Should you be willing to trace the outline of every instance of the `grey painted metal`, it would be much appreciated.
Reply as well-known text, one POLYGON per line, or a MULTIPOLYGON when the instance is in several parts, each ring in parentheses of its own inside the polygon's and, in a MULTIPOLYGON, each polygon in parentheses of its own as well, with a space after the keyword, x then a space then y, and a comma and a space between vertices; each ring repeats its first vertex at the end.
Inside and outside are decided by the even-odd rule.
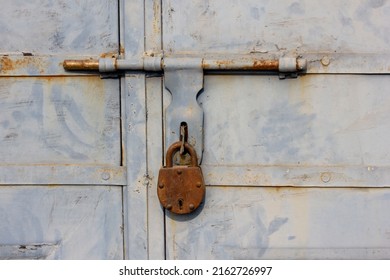
POLYGON ((339 188, 352 186, 358 188, 381 188, 390 187, 390 168, 386 166, 329 166, 325 165, 321 166, 314 166, 282 165, 272 166, 252 165, 240 166, 218 165, 210 165, 204 164, 202 167, 207 186, 222 186, 226 185, 233 186, 251 186, 274 187, 292 186, 299 187, 312 187, 339 188))
POLYGON ((3 161, 0 170, 0 258, 73 259, 164 258, 164 240, 167 258, 193 259, 238 258, 388 258, 389 206, 389 168, 387 75, 364 75, 369 74, 389 74, 389 1, 366 0, 346 3, 338 1, 241 1, 225 0, 203 1, 146 0, 127 1, 16 1, 2 4, 0 30, 3 41, 0 52, 0 155, 3 161), (157 201, 155 190, 156 173, 163 160, 164 146, 169 145, 163 130, 166 120, 163 113, 171 101, 171 94, 165 89, 161 77, 145 77, 144 73, 132 74, 125 72, 122 80, 102 79, 92 72, 64 72, 62 62, 66 59, 102 59, 110 69, 113 63, 123 69, 137 67, 149 71, 161 71, 165 59, 179 57, 203 58, 205 88, 198 101, 205 114, 205 151, 202 164, 208 189, 203 209, 187 217, 166 216, 157 201), (297 79, 280 81, 277 75, 220 75, 215 71, 220 60, 235 57, 233 67, 248 67, 253 59, 272 60, 302 58, 307 60, 306 74, 297 79), (116 184, 126 184, 122 191, 116 184), (118 2, 121 16, 118 21, 118 2), (280 188, 287 185, 295 188, 280 188))
MULTIPOLYGON (((254 55, 269 59, 283 57, 301 57, 307 59, 307 73, 296 79, 279 80, 276 75, 206 75, 204 81, 204 91, 198 100, 205 116, 205 148, 202 164, 206 183, 208 187, 203 209, 187 217, 167 215, 166 224, 167 259, 387 259, 390 255, 388 248, 389 216, 389 181, 388 114, 389 32, 388 18, 390 10, 388 1, 359 1, 344 3, 337 1, 244 1, 222 0, 194 2, 163 0, 162 8, 164 55, 208 57, 211 53, 229 57, 237 54, 254 55)), ((169 102, 169 93, 164 92, 164 109, 169 102)))
MULTIPOLYGON (((124 121, 124 129, 123 133, 125 148, 125 164, 128 169, 127 175, 128 181, 123 193, 124 205, 124 213, 125 259, 148 259, 148 216, 147 201, 149 180, 147 175, 146 148, 146 125, 147 111, 145 107, 145 74, 135 74, 133 75, 127 74, 122 82, 122 98, 124 109, 122 113, 122 117, 124 121)), ((135 1, 120 1, 121 11, 121 44, 124 48, 124 53, 125 59, 130 58, 134 58, 136 64, 144 51, 144 39, 145 34, 144 17, 144 0, 137 0, 135 1)))
POLYGON ((167 221, 167 254, 169 259, 388 259, 390 252, 388 247, 389 229, 390 225, 388 215, 390 204, 390 197, 388 189, 362 189, 346 188, 340 189, 308 188, 249 188, 209 187, 207 191, 206 201, 203 209, 189 216, 170 216, 167 221))
POLYGON ((172 95, 171 103, 165 111, 165 117, 166 121, 165 128, 165 141, 168 146, 180 140, 180 127, 182 123, 186 123, 188 128, 188 137, 187 141, 194 147, 198 156, 198 161, 201 162, 203 151, 203 111, 197 101, 198 95, 203 88, 203 80, 202 59, 183 58, 179 60, 175 59, 172 60, 168 59, 164 60, 165 66, 164 79, 165 87, 172 95))
POLYGON ((0 52, 5 54, 19 52, 30 53, 36 55, 61 55, 65 54, 72 55, 99 55, 104 52, 117 52, 118 48, 118 0, 112 0, 100 1, 92 0, 47 1, 49 0, 35 1, 15 0, 17 1, 2 1, 0 24, 0 31, 2 42, 0 48, 0 52))
MULTIPOLYGON (((149 183, 148 186, 147 208, 148 212, 148 259, 165 259, 165 224, 164 211, 160 205, 157 195, 156 188, 158 173, 159 169, 162 165, 163 161, 163 148, 162 105, 162 95, 163 81, 162 77, 146 77, 146 99, 147 117, 146 121, 147 149, 147 171, 149 183)), ((160 0, 147 0, 145 3, 145 16, 148 20, 145 23, 145 48, 157 52, 161 52, 161 5, 160 0)))
POLYGON ((24 165, 18 164, 16 165, 0 165, 0 185, 33 185, 56 185, 112 185, 121 186, 126 185, 127 181, 125 168, 120 166, 100 166, 94 165, 90 166, 86 165, 57 165, 53 164, 39 165, 24 165))
POLYGON ((125 112, 126 116, 125 120, 126 128, 126 156, 127 160, 126 165, 128 167, 127 180, 127 187, 124 188, 125 209, 124 213, 125 217, 125 241, 126 259, 148 259, 148 240, 147 235, 148 229, 147 212, 147 192, 149 183, 149 179, 147 175, 146 150, 146 119, 145 96, 145 79, 144 75, 135 75, 126 77, 123 89, 126 95, 125 100, 125 112))
MULTIPOLYGON (((306 74, 327 74, 350 73, 363 74, 361 73, 380 74, 386 74, 390 73, 390 63, 385 54, 379 54, 331 53, 311 53, 305 54, 305 58, 302 62, 306 61, 308 66, 304 67, 306 74)), ((39 55, 27 56, 20 53, 0 55, 0 76, 66 76, 96 75, 92 72, 80 71, 73 72, 64 70, 63 65, 63 61, 68 60, 88 60, 99 61, 100 57, 95 55, 91 56, 65 55, 45 56, 39 55)), ((239 56, 235 55, 208 54, 203 60, 203 67, 206 71, 210 69, 217 70, 224 66, 216 63, 216 61, 228 58, 233 62, 227 65, 229 70, 240 69, 252 66, 254 61, 274 59, 275 55, 257 54, 244 54, 239 56), (240 64, 240 60, 246 61, 246 64, 240 64)), ((150 55, 144 56, 142 64, 132 61, 134 60, 116 59, 117 69, 127 69, 152 71, 157 72, 162 70, 160 52, 154 52, 152 58, 150 55)), ((113 55, 104 53, 102 56, 113 55)), ((204 74, 213 74, 209 71, 204 74)), ((200 53, 197 57, 202 57, 200 53)), ((298 59, 298 62, 302 61, 298 59)))
POLYGON ((66 73, 61 69, 64 57, 74 58, 110 56, 118 52, 118 0, 102 1, 18 1, 3 1, 0 13, 0 35, 3 41, 0 47, 0 179, 0 259, 122 259, 124 255, 122 188, 118 185, 126 183, 126 171, 121 165, 121 128, 119 80, 103 80, 95 74, 66 73))
POLYGON ((119 82, 115 80, 103 80, 96 76, 88 77, 16 77, 0 79, 0 108, 1 112, 0 125, 0 152, 2 163, 11 164, 42 164, 46 163, 63 164, 101 164, 119 166, 121 154, 120 147, 119 82))
POLYGON ((122 211, 121 197, 122 193, 121 188, 106 186, 37 186, 0 186, 0 193, 0 259, 123 259, 122 211))
POLYGON ((205 180, 207 185, 231 185, 292 186, 345 186, 378 187, 389 186, 390 182, 386 172, 390 166, 390 149, 387 141, 389 128, 388 96, 389 80, 386 75, 306 75, 297 79, 279 80, 277 76, 221 76, 206 76, 204 92, 198 99, 205 113, 205 147, 203 163, 205 180), (332 178, 326 184, 321 179, 321 173, 330 173, 332 178))
POLYGON ((266 54, 295 54, 320 53, 389 54, 389 27, 387 20, 390 14, 388 1, 380 0, 352 1, 347 4, 333 0, 325 2, 308 0, 296 1, 297 0, 269 1, 246 0, 238 2, 234 0, 222 0, 191 2, 185 1, 163 0, 163 33, 164 50, 166 54, 191 53, 216 53, 231 54, 252 52, 266 54))

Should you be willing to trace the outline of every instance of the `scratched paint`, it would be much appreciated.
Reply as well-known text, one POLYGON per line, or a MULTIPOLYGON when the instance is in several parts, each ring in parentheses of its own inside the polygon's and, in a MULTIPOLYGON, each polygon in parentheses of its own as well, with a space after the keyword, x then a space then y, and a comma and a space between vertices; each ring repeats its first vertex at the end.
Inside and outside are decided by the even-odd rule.
MULTIPOLYGON (((389 259, 388 238, 390 226, 388 216, 390 152, 387 141, 389 134, 388 92, 389 56, 389 30, 390 2, 374 0, 357 1, 346 4, 339 1, 250 1, 223 0, 194 2, 162 0, 163 47, 165 54, 219 57, 225 55, 248 54, 265 59, 301 55, 308 60, 307 74, 294 79, 279 80, 277 75, 205 75, 204 92, 198 95, 198 101, 204 112, 204 140, 205 146, 202 163, 207 189, 203 207, 189 216, 167 215, 166 226, 167 259, 389 259)), ((163 92, 164 108, 168 107, 171 97, 169 92, 163 92)))
POLYGON ((339 1, 316 1, 308 0, 302 1, 286 0, 281 3, 277 1, 268 1, 246 0, 245 4, 232 0, 203 1, 195 3, 183 1, 163 0, 164 50, 170 52, 212 52, 237 53, 250 52, 283 54, 288 53, 332 52, 363 53, 388 53, 390 27, 385 23, 390 15, 390 2, 373 0, 357 1, 346 4, 339 1))
POLYGON ((123 255, 122 212, 121 195, 121 189, 107 186, 93 187, 75 185, 71 187, 29 186, 2 186, 0 190, 0 259, 121 259, 123 255))
POLYGON ((329 259, 376 259, 387 258, 390 252, 384 244, 388 244, 388 233, 390 229, 390 224, 386 215, 377 215, 377 213, 387 213, 389 209, 389 198, 388 191, 384 189, 357 190, 353 189, 326 189, 314 188, 310 189, 290 188, 245 188, 212 187, 207 189, 206 199, 203 209, 188 216, 179 216, 169 215, 167 222, 167 250, 168 258, 175 259, 329 259))
MULTIPOLYGON (((286 170, 278 185, 293 185, 297 183, 288 173, 288 169, 300 168, 303 176, 306 168, 313 167, 323 168, 322 172, 331 171, 334 165, 336 174, 340 172, 336 167, 344 167, 345 174, 349 174, 348 167, 360 167, 361 171, 355 170, 355 180, 349 181, 352 186, 360 180, 368 185, 381 186, 384 182, 375 185, 373 180, 377 175, 372 172, 366 172, 370 166, 389 167, 390 150, 387 144, 390 114, 387 109, 389 101, 387 97, 388 80, 386 76, 329 76, 312 76, 308 75, 295 80, 279 81, 277 77, 237 76, 206 76, 203 94, 198 98, 205 113, 205 148, 203 164, 207 165, 206 182, 223 185, 231 182, 227 174, 235 175, 227 171, 233 166, 236 173, 241 166, 240 175, 245 177, 245 173, 251 174, 252 168, 264 176, 276 179, 269 171, 274 167, 286 170), (225 168, 226 174, 213 179, 213 165, 217 169, 225 168), (344 84, 350 85, 346 91, 344 84), (223 102, 223 106, 214 106, 223 102), (210 182, 207 178, 210 172, 210 182)), ((321 183, 336 183, 346 180, 343 184, 348 186, 348 180, 337 176, 321 183)), ((267 182, 259 178, 251 183, 272 185, 272 181, 267 182)), ((322 180, 318 174, 318 182, 322 180)), ((300 176, 296 172, 294 176, 300 176)))
POLYGON ((70 78, 47 78, 14 78, 0 79, 0 106, 1 110, 0 117, 0 154, 3 162, 8 164, 23 163, 81 163, 120 164, 120 136, 118 81, 112 80, 102 80, 98 77, 70 78))
POLYGON ((104 1, 86 0, 88 1, 49 1, 45 0, 41 1, 32 1, 18 0, 16 1, 9 1, 2 3, 2 7, 0 21, 0 32, 3 42, 0 47, 0 53, 19 52, 27 52, 35 54, 44 54, 48 55, 59 54, 96 55, 103 52, 118 51, 118 45, 117 38, 118 30, 117 21, 118 1, 114 0, 104 1))

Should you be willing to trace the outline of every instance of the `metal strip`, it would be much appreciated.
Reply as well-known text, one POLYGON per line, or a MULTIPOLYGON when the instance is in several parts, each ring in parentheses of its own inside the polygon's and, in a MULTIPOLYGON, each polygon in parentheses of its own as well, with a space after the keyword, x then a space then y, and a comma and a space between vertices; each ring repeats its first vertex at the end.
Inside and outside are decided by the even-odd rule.
POLYGON ((192 59, 184 58, 178 61, 175 59, 167 59, 164 61, 165 65, 165 73, 164 77, 165 87, 172 95, 172 101, 166 110, 165 115, 166 120, 165 133, 165 139, 168 146, 178 141, 180 136, 180 125, 185 122, 188 127, 188 141, 195 149, 198 156, 198 161, 201 162, 203 151, 203 131, 204 115, 203 110, 197 102, 197 96, 203 88, 203 71, 201 65, 202 59, 192 59))
POLYGON ((375 188, 382 187, 390 187, 390 167, 364 166, 347 166, 343 167, 335 166, 301 167, 297 166, 224 166, 202 165, 206 185, 211 186, 251 186, 274 187, 292 186, 293 187, 360 187, 364 188, 371 187, 375 188))
POLYGON ((91 75, 97 75, 98 66, 97 61, 98 57, 72 56, 66 56, 66 59, 70 59, 72 61, 83 61, 84 64, 77 63, 72 65, 79 67, 83 67, 84 71, 78 71, 70 72, 65 70, 63 64, 65 57, 60 55, 56 56, 37 56, 30 54, 28 55, 24 54, 12 54, 8 55, 0 55, 0 77, 23 77, 46 76, 68 76, 91 75))
MULTIPOLYGON (((154 53, 152 57, 146 56, 143 60, 137 61, 121 59, 116 60, 112 59, 112 53, 105 53, 98 56, 38 56, 30 54, 0 54, 0 77, 19 76, 66 76, 89 75, 96 75, 99 68, 99 58, 101 62, 114 61, 112 66, 116 67, 120 70, 132 69, 136 71, 161 71, 161 57, 154 53)), ((303 73, 311 74, 390 74, 390 62, 388 54, 354 54, 344 53, 340 54, 336 53, 307 53, 304 58, 307 62, 307 69, 303 73)), ((203 59, 202 66, 207 74, 214 73, 210 71, 239 71, 243 70, 250 71, 278 71, 280 60, 270 59, 270 56, 263 56, 243 55, 239 57, 229 55, 225 57, 209 55, 203 59)), ((298 59, 296 63, 300 64, 305 61, 298 59)), ((298 68, 306 67, 305 65, 298 66, 298 68)))
POLYGON ((96 166, 74 165, 0 165, 0 185, 113 185, 122 186, 127 184, 125 167, 117 166, 96 166))

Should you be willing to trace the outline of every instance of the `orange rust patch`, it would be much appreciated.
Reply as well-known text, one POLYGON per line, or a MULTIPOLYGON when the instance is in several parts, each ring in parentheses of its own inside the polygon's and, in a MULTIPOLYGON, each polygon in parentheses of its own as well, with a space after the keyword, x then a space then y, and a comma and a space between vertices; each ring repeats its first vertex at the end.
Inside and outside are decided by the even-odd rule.
POLYGON ((122 55, 122 57, 125 53, 125 49, 121 44, 120 47, 120 55, 122 55))
POLYGON ((118 53, 116 52, 106 52, 108 53, 103 53, 99 56, 102 58, 116 58, 118 57, 118 53))
POLYGON ((278 70, 279 66, 279 61, 277 60, 255 60, 253 64, 253 69, 256 70, 278 70))
POLYGON ((156 1, 154 1, 153 6, 153 10, 154 14, 153 19, 153 32, 157 34, 159 34, 161 30, 160 29, 160 17, 161 11, 159 3, 156 1))
POLYGON ((42 65, 42 59, 32 56, 26 56, 19 58, 15 58, 13 59, 7 56, 4 56, 0 58, 0 72, 4 74, 5 73, 29 67, 32 67, 38 69, 41 74, 44 73, 45 65, 42 65))
POLYGON ((9 57, 5 57, 5 56, 1 58, 0 61, 1 69, 0 67, 1 71, 1 72, 5 72, 9 71, 14 70, 15 67, 12 60, 9 57))

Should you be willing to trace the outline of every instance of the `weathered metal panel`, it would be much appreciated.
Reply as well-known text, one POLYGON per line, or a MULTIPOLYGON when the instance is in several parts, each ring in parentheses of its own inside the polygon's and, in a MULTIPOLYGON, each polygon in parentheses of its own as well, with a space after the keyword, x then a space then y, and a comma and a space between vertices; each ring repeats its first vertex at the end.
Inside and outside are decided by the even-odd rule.
POLYGON ((184 53, 188 54, 201 53, 252 53, 266 56, 297 55, 308 56, 309 60, 308 72, 336 72, 356 72, 389 73, 389 38, 390 28, 387 23, 390 16, 390 2, 381 0, 351 1, 347 3, 335 0, 323 1, 304 0, 266 1, 248 0, 244 1, 226 0, 204 1, 185 1, 163 0, 163 18, 164 52, 169 53, 184 53))
POLYGON ((46 186, 8 186, 1 186, 0 191, 0 259, 123 259, 122 209, 121 198, 122 192, 121 188, 106 186, 93 187, 81 186, 54 187, 46 186))
POLYGON ((128 169, 127 178, 127 186, 124 190, 125 208, 125 229, 126 259, 148 259, 148 238, 147 234, 148 230, 147 215, 147 191, 149 183, 149 179, 147 175, 146 150, 146 119, 145 96, 145 79, 144 75, 136 75, 132 76, 126 76, 125 83, 126 88, 124 88, 126 96, 125 101, 126 111, 125 125, 126 123, 126 153, 127 160, 126 165, 128 169))
POLYGON ((2 43, 0 47, 0 53, 19 53, 23 52, 27 53, 51 55, 56 54, 97 55, 103 52, 116 52, 118 49, 118 0, 86 0, 82 1, 74 0, 59 1, 43 0, 35 0, 31 1, 21 0, 14 1, 2 1, 0 23, 0 36, 2 39, 2 43))
MULTIPOLYGON (((186 1, 162 0, 162 7, 164 51, 166 55, 221 57, 225 55, 251 55, 268 59, 291 56, 307 58, 307 73, 295 79, 280 80, 274 75, 208 75, 217 73, 206 72, 204 90, 197 98, 205 114, 204 136, 205 146, 202 163, 207 189, 203 208, 188 216, 167 215, 166 224, 167 259, 376 259, 389 258, 389 194, 390 178, 388 174, 390 153, 387 140, 389 135, 388 90, 388 75, 365 75, 367 74, 390 74, 389 31, 390 2, 373 0, 348 2, 332 1, 243 1, 223 0, 190 2, 186 1)), ((163 108, 170 103, 170 94, 165 91, 163 108)))
POLYGON ((390 209, 390 197, 387 189, 355 189, 351 188, 337 189, 309 188, 249 188, 209 187, 207 191, 206 201, 202 210, 187 216, 177 216, 169 215, 167 219, 167 254, 169 259, 381 259, 390 257, 389 242, 390 224, 387 213, 390 209))
POLYGON ((0 78, 0 155, 3 163, 12 164, 54 163, 59 164, 105 164, 120 165, 121 154, 120 149, 119 82, 115 80, 101 80, 98 76, 73 78, 65 77, 15 78, 0 78))
POLYGON ((189 51, 194 52, 218 52, 239 53, 243 51, 274 52, 321 52, 388 53, 390 27, 386 24, 390 13, 390 2, 382 0, 351 1, 346 3, 335 0, 331 0, 326 2, 309 0, 297 1, 293 0, 275 1, 265 1, 249 0, 238 2, 234 0, 222 0, 191 2, 185 1, 163 0, 164 47, 167 52, 189 51))
POLYGON ((119 49, 118 0, 59 1, 37 0, 32 1, 16 0, 2 3, 0 14, 0 34, 2 41, 0 48, 0 159, 0 259, 120 259, 124 257, 122 190, 118 185, 127 184, 126 170, 122 167, 120 97, 120 81, 112 79, 102 79, 94 73, 65 73, 61 62, 66 58, 94 58, 117 54, 119 49))
POLYGON ((160 77, 146 78, 146 104, 148 112, 147 115, 147 143, 148 181, 148 229, 149 259, 164 259, 165 255, 165 240, 164 210, 161 206, 157 196, 156 185, 157 187, 158 172, 163 162, 162 148, 163 146, 162 110, 162 78, 160 77))
POLYGON ((57 165, 53 164, 39 165, 24 165, 20 164, 10 165, 6 165, 0 164, 0 185, 6 185, 10 184, 15 185, 101 185, 122 186, 127 184, 126 168, 121 166, 95 165, 90 166, 86 165, 57 165))
MULTIPOLYGON (((157 195, 156 188, 159 167, 162 167, 163 157, 162 153, 163 141, 162 114, 162 89, 163 85, 162 77, 146 77, 146 99, 147 117, 146 121, 147 149, 147 171, 149 183, 148 186, 148 244, 149 248, 148 253, 148 259, 165 259, 165 224, 164 211, 160 205, 157 195)), ((145 49, 157 53, 161 53, 162 44, 161 27, 161 0, 146 0, 145 3, 145 34, 145 49)))
POLYGON ((199 100, 205 112, 205 149, 203 163, 206 167, 205 178, 207 185, 247 185, 280 186, 286 185, 313 186, 389 186, 390 182, 386 172, 390 166, 390 151, 388 143, 390 114, 388 110, 389 102, 388 96, 389 80, 387 76, 351 75, 308 75, 300 78, 280 81, 276 76, 207 76, 205 80, 205 89, 199 100), (332 178, 327 179, 320 176, 326 173, 332 178), (231 167, 233 172, 227 172, 231 167))

